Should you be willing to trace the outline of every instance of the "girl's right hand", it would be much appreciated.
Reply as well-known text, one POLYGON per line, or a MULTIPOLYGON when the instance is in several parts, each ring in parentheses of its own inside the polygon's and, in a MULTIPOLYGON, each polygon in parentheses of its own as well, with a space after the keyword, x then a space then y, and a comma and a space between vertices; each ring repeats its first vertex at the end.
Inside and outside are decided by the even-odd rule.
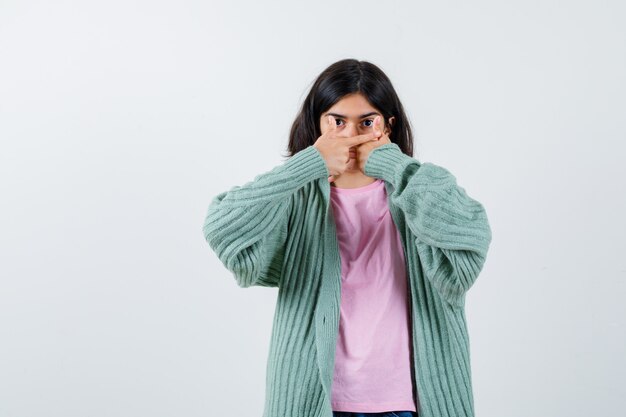
POLYGON ((333 116, 327 116, 328 128, 325 133, 320 136, 313 145, 320 152, 326 163, 328 170, 331 174, 328 178, 328 182, 333 182, 337 177, 344 173, 351 159, 350 155, 355 153, 349 149, 366 142, 378 140, 378 136, 374 131, 361 135, 350 137, 346 137, 338 136, 336 123, 333 116))

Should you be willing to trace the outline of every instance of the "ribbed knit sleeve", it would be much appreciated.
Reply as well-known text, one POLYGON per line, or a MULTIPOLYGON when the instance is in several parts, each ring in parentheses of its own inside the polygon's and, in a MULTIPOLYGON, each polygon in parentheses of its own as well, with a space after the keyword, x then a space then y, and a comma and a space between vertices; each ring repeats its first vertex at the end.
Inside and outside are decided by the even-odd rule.
POLYGON ((289 231, 288 223, 293 204, 292 196, 303 186, 313 180, 330 175, 323 157, 315 147, 309 146, 295 154, 282 164, 265 173, 257 175, 253 180, 241 186, 236 186, 215 196, 210 203, 203 227, 203 232, 206 240, 226 268, 234 274, 237 284, 243 288, 254 286, 276 287, 280 286, 280 279, 286 243, 289 231))
POLYGON ((384 179, 394 185, 390 200, 402 210, 408 226, 414 235, 418 254, 426 275, 443 299, 455 307, 463 307, 466 293, 476 280, 485 262, 492 235, 485 209, 482 204, 469 196, 463 188, 457 185, 456 178, 445 168, 428 162, 423 163, 403 153, 397 144, 391 143, 373 149, 370 153, 364 169, 365 174, 371 177, 384 179))

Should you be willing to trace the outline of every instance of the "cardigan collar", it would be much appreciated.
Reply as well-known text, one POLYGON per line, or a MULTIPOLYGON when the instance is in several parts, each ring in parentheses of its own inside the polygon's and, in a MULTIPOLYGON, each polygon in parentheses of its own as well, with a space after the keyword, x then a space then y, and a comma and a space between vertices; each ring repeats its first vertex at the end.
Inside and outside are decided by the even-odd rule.
MULTIPOLYGON (((318 186, 323 191, 324 209, 323 244, 322 273, 318 296, 314 313, 315 333, 315 344, 317 352, 317 359, 321 382, 327 398, 331 398, 331 387, 333 379, 335 351, 339 329, 341 286, 341 263, 334 216, 330 201, 331 186, 326 177, 317 180, 318 186)), ((396 226, 405 225, 399 211, 392 205, 390 196, 393 190, 392 184, 384 180, 391 214, 396 226)), ((401 233, 401 241, 405 249, 405 243, 401 233)))

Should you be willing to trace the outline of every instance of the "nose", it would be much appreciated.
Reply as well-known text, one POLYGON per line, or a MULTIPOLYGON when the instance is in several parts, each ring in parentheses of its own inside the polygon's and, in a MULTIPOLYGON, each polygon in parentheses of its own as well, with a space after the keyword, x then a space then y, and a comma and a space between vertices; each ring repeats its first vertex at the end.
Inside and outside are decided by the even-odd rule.
POLYGON ((359 135, 357 127, 352 123, 346 123, 343 128, 341 132, 341 137, 351 137, 359 135))

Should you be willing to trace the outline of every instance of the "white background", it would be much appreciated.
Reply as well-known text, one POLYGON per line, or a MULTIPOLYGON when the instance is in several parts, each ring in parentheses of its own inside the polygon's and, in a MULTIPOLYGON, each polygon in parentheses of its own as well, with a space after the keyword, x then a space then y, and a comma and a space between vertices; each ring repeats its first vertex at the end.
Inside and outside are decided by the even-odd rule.
POLYGON ((1 1, 0 6, 0 417, 258 416, 262 415, 266 361, 277 289, 239 288, 205 241, 201 230, 207 205, 216 193, 243 183, 283 162, 290 126, 311 83, 322 70, 340 58, 355 58, 373 62, 389 75, 413 124, 417 158, 447 167, 471 196, 485 205, 494 236, 485 268, 466 297, 476 414, 481 417, 563 417, 618 415, 626 408, 626 290, 625 223, 626 7, 620 1, 330 2, 120 1, 1 1))

